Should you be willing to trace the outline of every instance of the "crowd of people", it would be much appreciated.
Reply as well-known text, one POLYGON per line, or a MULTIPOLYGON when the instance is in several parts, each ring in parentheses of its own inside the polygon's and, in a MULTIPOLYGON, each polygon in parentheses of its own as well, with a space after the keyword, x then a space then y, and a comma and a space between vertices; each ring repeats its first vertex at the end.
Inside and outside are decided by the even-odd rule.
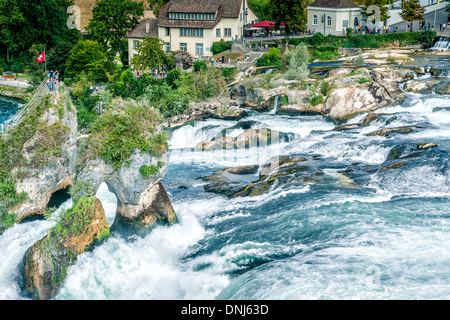
POLYGON ((60 72, 51 70, 48 74, 46 83, 49 91, 53 91, 58 88, 57 87, 59 80, 59 73, 60 72))

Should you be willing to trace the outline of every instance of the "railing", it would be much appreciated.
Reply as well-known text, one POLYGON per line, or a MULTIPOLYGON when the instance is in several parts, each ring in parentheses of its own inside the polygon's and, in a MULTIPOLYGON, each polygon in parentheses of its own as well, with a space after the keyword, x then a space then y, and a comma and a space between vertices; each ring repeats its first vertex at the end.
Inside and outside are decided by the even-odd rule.
MULTIPOLYGON (((7 126, 7 128, 18 124, 27 113, 28 111, 32 109, 35 104, 35 103, 43 94, 47 92, 46 83, 46 79, 39 84, 35 94, 33 96, 30 101, 29 101, 22 107, 20 111, 10 122, 7 126)), ((2 124, 0 128, 0 133, 5 133, 4 129, 4 125, 2 124)))
POLYGON ((26 104, 14 118, 13 120, 13 124, 18 124, 20 121, 37 99, 41 97, 44 92, 47 92, 46 83, 46 79, 39 84, 39 85, 36 92, 33 96, 31 100, 26 104))

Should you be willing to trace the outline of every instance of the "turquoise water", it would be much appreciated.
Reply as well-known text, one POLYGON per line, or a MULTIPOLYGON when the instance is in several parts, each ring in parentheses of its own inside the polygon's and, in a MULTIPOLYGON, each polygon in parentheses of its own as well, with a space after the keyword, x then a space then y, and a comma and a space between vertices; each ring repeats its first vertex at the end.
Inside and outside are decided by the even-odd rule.
POLYGON ((19 109, 23 104, 20 100, 15 99, 3 96, 0 96, 0 127, 2 124, 6 127, 9 124, 12 119, 12 116, 16 114, 19 109))
MULTIPOLYGON (((116 233, 93 251, 82 254, 69 272, 57 299, 448 299, 450 292, 450 205, 450 96, 411 94, 402 105, 380 109, 376 113, 389 113, 367 127, 344 131, 333 131, 334 124, 320 116, 289 117, 270 113, 253 113, 241 121, 251 120, 254 128, 269 128, 293 134, 295 138, 291 141, 268 147, 226 152, 219 150, 200 152, 191 149, 200 141, 214 137, 224 129, 233 127, 238 121, 209 120, 180 128, 171 133, 171 154, 168 170, 162 182, 168 192, 180 222, 172 227, 158 227, 145 237, 124 237, 116 233), (227 167, 263 163, 273 155, 320 155, 315 168, 324 172, 326 179, 316 184, 279 184, 261 196, 229 199, 223 196, 205 192, 202 177, 227 167), (386 160, 394 148, 423 142, 436 142, 437 147, 424 150, 416 157, 403 158, 408 163, 397 169, 378 171, 395 161, 386 160), (371 137, 367 134, 379 128, 415 125, 421 127, 410 134, 385 137, 371 137), (343 183, 335 172, 349 169, 351 184, 343 183)), ((0 299, 22 299, 15 277, 18 273, 17 266, 29 246, 42 237, 58 218, 58 211, 52 220, 29 222, 13 227, 0 236, 0 267, 0 299)), ((112 225, 116 206, 114 197, 103 185, 99 193, 112 225)), ((236 137, 243 130, 234 128, 229 133, 236 137)), ((348 122, 358 122, 363 115, 348 122)), ((62 206, 70 206, 70 200, 62 206)))

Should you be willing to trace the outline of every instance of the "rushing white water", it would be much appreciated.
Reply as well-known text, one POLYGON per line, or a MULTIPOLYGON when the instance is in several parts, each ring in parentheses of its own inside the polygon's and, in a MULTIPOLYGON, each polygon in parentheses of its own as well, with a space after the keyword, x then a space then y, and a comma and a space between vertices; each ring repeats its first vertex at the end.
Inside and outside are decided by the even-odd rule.
MULTIPOLYGON (((364 299, 447 299, 450 293, 449 279, 450 275, 450 174, 450 96, 408 94, 408 99, 400 105, 374 111, 383 115, 368 126, 345 131, 334 131, 334 124, 319 116, 292 117, 266 113, 254 113, 244 119, 253 128, 268 128, 294 135, 293 140, 264 147, 228 151, 220 150, 202 151, 193 149, 199 142, 214 138, 225 129, 232 128, 227 134, 237 136, 244 129, 235 126, 239 122, 209 119, 173 130, 170 140, 170 161, 163 182, 180 222, 173 226, 158 226, 146 237, 133 236, 127 238, 115 233, 101 245, 79 256, 76 264, 68 269, 68 274, 56 299, 364 299), (324 181, 315 184, 279 185, 259 196, 230 198, 205 192, 203 177, 223 168, 248 164, 262 164, 275 155, 320 155, 320 161, 313 161, 314 171, 323 171, 324 181), (391 161, 386 160, 394 146, 433 142, 438 146, 425 150, 418 156, 391 161), (410 134, 384 137, 367 135, 374 130, 408 125, 420 127, 410 134), (356 186, 344 185, 337 177, 339 172, 355 172, 356 186), (407 162, 403 167, 383 171, 379 169, 400 161, 407 162)), ((58 213, 72 204, 68 201, 48 220, 23 223, 5 231, 0 237, 0 299, 22 299, 15 277, 19 271, 17 267, 29 247, 43 236, 58 221, 58 213)), ((103 183, 96 196, 101 199, 110 225, 114 222, 117 201, 103 183)), ((248 181, 258 180, 258 173, 247 176, 248 181)), ((356 123, 366 115, 361 115, 348 122, 356 123)))
POLYGON ((441 37, 430 49, 431 50, 446 51, 450 49, 450 38, 441 37))

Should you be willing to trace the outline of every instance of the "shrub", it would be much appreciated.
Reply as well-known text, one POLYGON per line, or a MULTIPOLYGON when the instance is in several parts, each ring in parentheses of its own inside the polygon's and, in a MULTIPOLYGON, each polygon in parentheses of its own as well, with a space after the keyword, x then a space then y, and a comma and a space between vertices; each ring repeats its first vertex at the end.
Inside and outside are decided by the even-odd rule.
POLYGON ((211 52, 215 55, 227 50, 231 49, 232 45, 232 42, 230 41, 222 41, 218 42, 214 42, 211 48, 211 52))
POLYGON ((285 55, 287 59, 287 67, 286 76, 291 79, 296 79, 303 80, 307 78, 309 74, 309 72, 307 68, 307 64, 309 60, 309 54, 307 48, 307 46, 302 44, 298 46, 291 50, 286 51, 285 55))
POLYGON ((269 53, 264 54, 262 57, 258 58, 255 65, 258 67, 267 66, 271 66, 280 67, 282 59, 281 58, 279 49, 275 48, 270 48, 268 52, 269 53))
POLYGON ((360 67, 363 65, 364 65, 365 61, 364 57, 362 55, 358 55, 354 60, 354 62, 355 66, 359 68, 360 67))
POLYGON ((206 70, 208 68, 206 62, 203 60, 198 60, 194 62, 193 67, 195 72, 199 72, 201 70, 206 70))

